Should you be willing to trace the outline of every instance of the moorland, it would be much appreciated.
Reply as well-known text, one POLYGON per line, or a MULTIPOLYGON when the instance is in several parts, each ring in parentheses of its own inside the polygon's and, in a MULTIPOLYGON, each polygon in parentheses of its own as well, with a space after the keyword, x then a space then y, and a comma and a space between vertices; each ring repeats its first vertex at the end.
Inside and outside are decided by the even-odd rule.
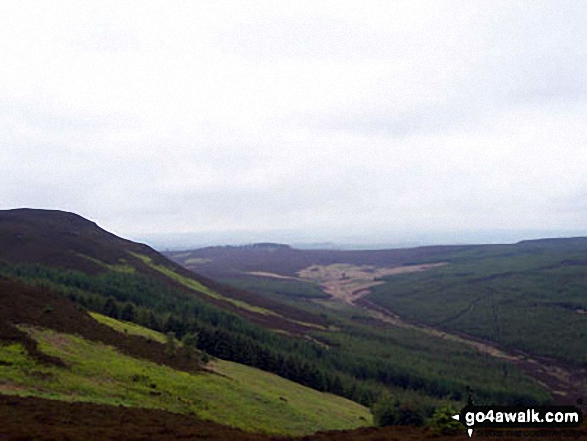
POLYGON ((516 404, 575 403, 585 388, 586 297, 583 291, 586 239, 541 241, 499 246, 453 246, 371 251, 296 250, 286 245, 260 244, 243 247, 219 247, 162 254, 147 246, 117 237, 78 215, 59 211, 21 209, 0 211, 0 412, 6 422, 0 429, 1 439, 262 439, 302 436, 308 439, 441 439, 445 429, 438 416, 458 410, 469 399, 488 404, 516 404))

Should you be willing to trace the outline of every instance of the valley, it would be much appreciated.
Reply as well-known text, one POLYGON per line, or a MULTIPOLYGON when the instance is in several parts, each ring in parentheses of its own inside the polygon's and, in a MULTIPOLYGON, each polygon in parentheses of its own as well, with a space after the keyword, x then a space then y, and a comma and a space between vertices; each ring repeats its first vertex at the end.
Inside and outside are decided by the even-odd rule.
MULTIPOLYGON (((467 345, 476 350, 496 358, 509 361, 546 387, 553 395, 555 402, 568 403, 569 398, 587 396, 587 367, 580 367, 569 365, 551 358, 534 356, 519 350, 507 349, 494 342, 473 337, 461 332, 448 332, 436 327, 402 319, 398 314, 365 298, 371 292, 370 288, 385 284, 382 277, 413 273, 444 266, 446 262, 430 264, 409 265, 387 268, 379 268, 371 266, 359 267, 347 264, 336 264, 325 266, 314 265, 298 272, 298 279, 317 283, 323 291, 331 296, 330 301, 341 301, 350 305, 366 309, 377 319, 394 326, 414 329, 442 339, 446 339, 467 345)), ((252 275, 274 277, 287 277, 259 272, 252 275)))
MULTIPOLYGON (((134 409, 124 413, 135 421, 172 415, 153 439, 164 439, 184 433, 184 425, 201 427, 188 436, 215 439, 265 439, 269 437, 313 436, 322 440, 319 430, 341 439, 376 439, 381 433, 393 439, 439 439, 434 416, 439 409, 459 409, 471 397, 481 403, 534 405, 573 402, 585 391, 583 353, 545 343, 529 351, 532 333, 525 331, 513 342, 506 306, 519 310, 533 304, 543 315, 543 327, 572 313, 573 326, 558 329, 564 344, 580 346, 585 315, 576 312, 587 307, 581 290, 583 242, 528 244, 513 246, 466 246, 367 251, 299 250, 276 244, 191 250, 163 255, 145 245, 127 241, 72 213, 38 210, 12 210, 0 213, 0 398, 0 412, 10 413, 13 406, 46 413, 47 431, 71 429, 86 434, 99 431, 91 415, 110 415, 106 427, 116 418, 109 408, 134 409), (384 402, 411 427, 380 428, 379 410, 384 402), (71 402, 83 402, 89 419, 69 424, 63 422, 71 402), (559 278, 558 290, 544 282, 543 274, 559 278), (56 402, 48 412, 46 401, 56 402), (501 281, 516 289, 507 291, 501 281)), ((30 437, 37 427, 13 426, 14 439, 30 437)))
MULTIPOLYGON (((203 249, 190 255, 207 256, 207 268, 230 283, 250 289, 267 286, 268 282, 262 278, 270 278, 274 298, 287 299, 296 305, 304 304, 310 310, 338 310, 332 302, 342 302, 351 308, 360 308, 375 321, 383 322, 391 326, 414 330, 440 339, 454 341, 516 367, 549 390, 555 402, 570 403, 587 394, 587 368, 578 362, 585 353, 586 320, 573 319, 573 327, 561 326, 557 334, 562 337, 557 351, 545 351, 541 348, 518 343, 510 344, 504 340, 503 320, 500 316, 496 302, 498 296, 505 298, 505 286, 502 294, 491 286, 500 278, 513 279, 517 269, 527 272, 530 285, 540 271, 547 273, 565 272, 565 280, 559 283, 557 301, 548 301, 551 324, 555 321, 554 314, 558 307, 560 318, 580 314, 587 298, 580 294, 573 294, 574 303, 569 304, 566 311, 560 309, 563 304, 560 298, 569 298, 563 287, 579 283, 587 275, 586 271, 571 273, 566 269, 587 252, 584 241, 568 239, 559 241, 537 241, 508 246, 483 246, 438 250, 432 263, 425 262, 422 255, 418 256, 422 263, 414 261, 414 250, 405 250, 405 259, 398 259, 402 250, 393 250, 387 258, 397 264, 389 267, 381 266, 383 252, 333 252, 330 258, 338 257, 341 263, 315 264, 303 268, 299 266, 294 276, 287 263, 282 263, 283 273, 269 273, 268 269, 275 268, 275 261, 263 261, 258 250, 250 256, 257 261, 258 271, 240 272, 241 268, 229 256, 223 256, 217 248, 216 265, 209 250, 203 249), (279 295, 281 283, 288 281, 314 282, 328 298, 279 295), (487 322, 492 332, 480 332, 474 326, 446 326, 462 320, 469 315, 475 315, 480 323, 487 322), (494 303, 490 310, 482 307, 488 297, 470 297, 471 288, 487 292, 494 303), (575 345, 576 350, 566 352, 573 355, 574 360, 561 354, 567 344, 575 345), (445 319, 431 321, 428 312, 438 314, 444 312, 445 319), (570 332, 582 337, 577 341, 561 335, 570 332), (428 284, 425 297, 419 290, 425 280, 428 284), (458 304, 461 309, 449 317, 451 309, 458 304), (362 259, 363 265, 346 263, 362 259), (456 293, 449 300, 446 296, 450 292, 456 293), (483 318, 478 315, 480 309, 486 314, 483 318), (469 303, 462 302, 469 297, 469 303)), ((324 261, 326 252, 310 250, 305 253, 305 259, 297 255, 295 261, 311 261, 313 255, 324 261)), ((516 280, 509 302, 519 297, 520 289, 516 280)), ((246 254, 245 250, 225 249, 227 255, 246 254)), ((524 291, 524 298, 530 298, 533 291, 524 291)), ((518 339, 531 337, 531 333, 518 335, 518 339)), ((542 340, 552 342, 553 338, 545 335, 542 340)), ((535 285, 538 291, 544 289, 542 285, 535 285)))

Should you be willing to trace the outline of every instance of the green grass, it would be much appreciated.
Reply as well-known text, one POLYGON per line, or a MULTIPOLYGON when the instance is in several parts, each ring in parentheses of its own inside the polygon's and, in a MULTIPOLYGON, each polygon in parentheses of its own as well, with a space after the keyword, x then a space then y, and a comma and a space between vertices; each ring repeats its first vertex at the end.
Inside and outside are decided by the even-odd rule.
POLYGON ((364 407, 348 400, 330 394, 326 394, 297 385, 273 374, 269 374, 240 364, 221 360, 217 360, 212 363, 216 371, 241 384, 246 384, 248 389, 252 389, 265 397, 267 404, 278 403, 278 407, 282 408, 291 407, 294 411, 291 416, 282 415, 286 418, 295 418, 290 423, 303 426, 311 423, 312 431, 319 430, 319 425, 328 425, 333 428, 354 427, 370 424, 372 418, 368 410, 364 407))
POLYGON ((89 312, 90 315, 97 321, 116 330, 121 333, 140 336, 161 343, 165 344, 167 340, 166 336, 161 333, 130 322, 118 320, 95 312, 89 312))
MULTIPOLYGON (((204 264, 210 262, 210 259, 202 258, 189 258, 184 261, 185 266, 186 265, 195 264, 204 264)), ((184 255, 179 254, 181 255, 177 255, 178 258, 180 258, 184 255)), ((188 255, 189 255, 189 253, 185 253, 188 255)))
POLYGON ((114 405, 162 409, 179 413, 193 413, 199 417, 246 430, 278 434, 301 435, 321 430, 345 429, 371 424, 371 417, 367 408, 345 399, 315 391, 268 373, 233 363, 219 360, 212 363, 213 369, 222 375, 205 372, 196 374, 183 372, 121 354, 115 348, 51 330, 22 326, 39 344, 39 350, 63 360, 68 368, 42 365, 33 360, 19 344, 0 346, 0 393, 38 396, 69 401, 84 401, 114 405))
POLYGON ((143 261, 146 265, 186 287, 199 293, 204 294, 212 298, 228 302, 241 309, 260 314, 281 317, 281 316, 273 311, 260 307, 251 305, 243 301, 223 296, 215 291, 212 290, 195 280, 181 275, 171 269, 161 265, 154 264, 149 257, 138 253, 130 252, 129 253, 143 261))
POLYGON ((135 268, 127 264, 124 259, 120 259, 120 264, 117 265, 113 264, 109 264, 84 254, 78 253, 78 255, 111 271, 123 273, 133 274, 137 271, 135 268))
MULTIPOLYGON (((223 360, 215 359, 210 366, 212 370, 241 384, 246 384, 258 391, 263 391, 283 401, 280 397, 284 398, 296 408, 308 422, 314 419, 313 415, 322 415, 329 420, 336 419, 343 421, 371 421, 370 417, 366 417, 364 413, 365 408, 355 403, 330 394, 326 394, 303 387, 275 375, 236 363, 223 360), (324 408, 323 397, 330 397, 329 405, 324 408), (287 391, 287 398, 281 394, 287 391), (304 415, 309 411, 311 415, 304 415)), ((166 336, 162 333, 131 323, 118 320, 96 313, 89 313, 94 319, 120 332, 140 336, 164 343, 166 342, 166 336)))

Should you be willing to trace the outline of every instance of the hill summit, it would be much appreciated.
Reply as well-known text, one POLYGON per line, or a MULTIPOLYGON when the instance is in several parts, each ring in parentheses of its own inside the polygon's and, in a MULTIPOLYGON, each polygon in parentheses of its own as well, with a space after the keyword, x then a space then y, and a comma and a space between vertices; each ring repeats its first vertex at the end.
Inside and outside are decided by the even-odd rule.
POLYGON ((141 253, 157 259, 158 253, 147 246, 121 238, 101 228, 95 223, 76 214, 62 211, 21 208, 17 209, 0 211, 0 260, 23 263, 34 263, 63 268, 78 270, 89 273, 96 273, 104 270, 104 265, 117 265, 128 261, 129 252, 141 253))

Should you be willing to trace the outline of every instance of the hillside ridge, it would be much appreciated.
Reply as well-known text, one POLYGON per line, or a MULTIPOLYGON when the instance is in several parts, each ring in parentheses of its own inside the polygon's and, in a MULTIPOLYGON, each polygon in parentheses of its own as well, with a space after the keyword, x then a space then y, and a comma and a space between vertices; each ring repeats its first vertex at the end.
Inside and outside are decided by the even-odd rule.
POLYGON ((166 284, 198 296, 210 303, 239 314, 266 327, 275 328, 294 333, 303 334, 307 328, 306 323, 326 327, 324 319, 279 302, 269 300, 252 292, 233 288, 186 269, 147 245, 134 242, 120 237, 101 228, 94 222, 74 213, 56 210, 21 208, 9 210, 0 210, 0 263, 36 264, 97 275, 110 271, 135 272, 157 279, 164 280, 166 284))

